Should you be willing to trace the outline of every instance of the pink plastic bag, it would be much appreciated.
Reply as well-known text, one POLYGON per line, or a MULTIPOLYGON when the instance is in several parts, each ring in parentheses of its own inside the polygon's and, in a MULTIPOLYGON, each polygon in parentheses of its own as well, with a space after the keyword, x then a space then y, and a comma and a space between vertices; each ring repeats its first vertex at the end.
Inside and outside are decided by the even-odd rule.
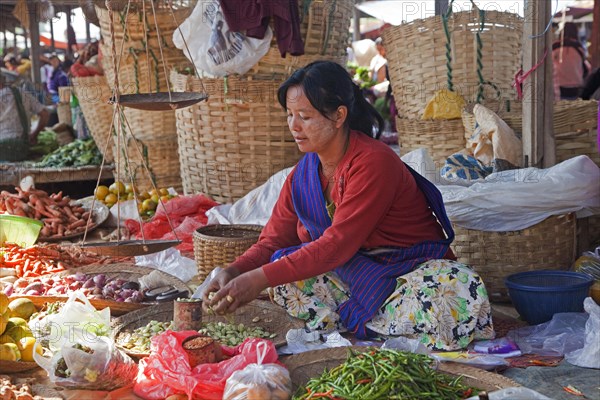
POLYGON ((156 400, 163 399, 171 395, 185 393, 190 399, 199 400, 222 400, 227 379, 236 371, 244 369, 248 364, 257 363, 257 347, 259 343, 267 344, 267 349, 263 363, 275 363, 278 357, 276 350, 272 342, 264 339, 250 338, 234 348, 222 346, 223 355, 230 358, 218 363, 197 365, 194 369, 190 368, 188 357, 182 347, 182 343, 188 336, 197 335, 197 331, 188 331, 178 332, 168 331, 152 338, 152 355, 139 361, 139 370, 134 387, 135 394, 147 400, 156 400))
MULTIPOLYGON (((176 247, 182 252, 193 251, 193 244, 192 235, 195 230, 203 226, 207 223, 206 211, 219 204, 202 194, 183 196, 175 197, 163 205, 159 205, 155 215, 151 220, 143 224, 142 228, 145 239, 154 239, 171 240, 176 238, 167 219, 166 214, 168 214, 178 239, 182 240, 182 244, 176 247)), ((142 239, 139 222, 133 219, 127 219, 125 224, 132 236, 138 239, 142 239)))

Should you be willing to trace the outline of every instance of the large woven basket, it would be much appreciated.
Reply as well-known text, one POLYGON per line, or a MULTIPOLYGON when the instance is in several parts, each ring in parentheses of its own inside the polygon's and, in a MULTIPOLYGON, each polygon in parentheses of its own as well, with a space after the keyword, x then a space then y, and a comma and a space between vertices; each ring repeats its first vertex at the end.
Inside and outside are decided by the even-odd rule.
MULTIPOLYGON (((382 35, 388 61, 390 79, 399 115, 404 118, 420 118, 425 107, 436 91, 447 86, 446 41, 441 16, 435 16, 385 29, 382 35)), ((485 28, 481 34, 482 46, 483 78, 497 86, 502 94, 514 93, 511 87, 516 72, 520 66, 523 19, 516 14, 493 11, 485 11, 485 28)), ((455 89, 469 101, 475 100, 478 84, 476 61, 476 31, 480 28, 478 11, 473 11, 457 12, 450 16, 448 27, 451 34, 452 75, 455 89)))
POLYGON ((346 49, 348 41, 350 20, 352 16, 354 1, 350 0, 312 0, 306 10, 301 2, 298 2, 300 7, 300 29, 304 44, 304 56, 292 56, 288 54, 282 59, 274 36, 268 53, 259 60, 246 75, 263 75, 268 74, 280 77, 284 79, 295 70, 314 61, 321 60, 329 60, 344 65, 346 61, 346 49))
POLYGON ((186 194, 202 192, 223 203, 234 202, 265 182, 269 177, 280 170, 293 165, 300 159, 301 155, 289 131, 285 113, 277 102, 276 93, 279 85, 277 81, 253 80, 247 78, 207 79, 201 80, 173 71, 171 77, 175 91, 206 91, 210 96, 208 100, 186 108, 176 110, 179 153, 184 190, 186 194))
POLYGON ((504 284, 504 278, 514 273, 548 269, 568 269, 575 258, 576 219, 573 213, 559 216, 553 216, 533 226, 519 231, 501 232, 492 232, 467 229, 455 226, 455 238, 452 247, 459 261, 473 267, 475 271, 479 273, 485 284, 491 301, 498 302, 510 302, 507 289, 504 284))
POLYGON ((225 267, 232 262, 254 244, 257 242, 263 227, 259 225, 237 225, 207 225, 196 230, 193 235, 194 253, 198 269, 198 278, 203 282, 206 278, 215 267, 225 267))
POLYGON ((438 166, 438 167, 443 165, 447 157, 465 148, 464 128, 461 119, 447 120, 424 120, 401 118, 396 118, 396 127, 398 134, 400 149, 402 155, 419 148, 425 148, 438 166))
POLYGON ((157 188, 168 188, 172 187, 179 193, 182 189, 178 153, 177 139, 174 135, 157 137, 147 136, 140 138, 128 134, 122 138, 120 144, 117 136, 113 137, 115 146, 113 150, 115 157, 115 178, 128 183, 132 177, 135 186, 141 190, 148 190, 152 188, 152 181, 157 188), (127 164, 126 153, 130 163, 127 164), (147 165, 148 171, 143 165, 147 165))
POLYGON ((97 75, 99 76, 81 77, 73 77, 71 78, 74 91, 77 97, 87 125, 92 136, 98 148, 103 155, 106 162, 111 163, 113 160, 113 153, 111 136, 113 132, 113 107, 107 102, 112 94, 106 80, 105 76, 97 75))
MULTIPOLYGON (((164 49, 162 53, 162 58, 158 49, 149 49, 147 54, 146 51, 131 47, 125 49, 122 56, 117 48, 116 61, 117 65, 120 94, 149 93, 162 91, 165 92, 169 89, 167 80, 171 69, 176 68, 181 70, 192 65, 191 64, 180 49, 164 49)), ((104 44, 100 44, 101 51, 103 55, 102 62, 103 67, 109 87, 114 90, 115 79, 115 75, 114 71, 115 63, 110 46, 104 44)))
MULTIPOLYGON (((556 159, 557 163, 579 155, 585 155, 591 158, 600 167, 600 155, 597 150, 598 121, 597 117, 598 102, 593 100, 577 100, 571 101, 563 100, 554 103, 553 125, 556 145, 556 159)), ((517 102, 512 105, 510 112, 505 110, 497 114, 519 135, 522 135, 522 108, 521 103, 517 102)), ((469 138, 474 131, 476 122, 473 114, 464 110, 462 117, 465 130, 465 137, 469 138)))
POLYGON ((97 3, 95 7, 97 17, 99 21, 102 36, 107 44, 111 44, 114 39, 118 49, 123 39, 125 39, 127 47, 143 48, 145 42, 151 48, 158 48, 160 43, 165 48, 174 49, 173 34, 177 28, 191 13, 193 8, 188 6, 182 6, 183 1, 175 1, 173 9, 174 19, 167 1, 154 1, 154 13, 150 1, 133 1, 129 11, 123 10, 113 12, 113 19, 111 20, 107 9, 97 3), (111 24, 113 25, 114 35, 111 35, 111 24), (145 3, 145 10, 141 5, 145 3))

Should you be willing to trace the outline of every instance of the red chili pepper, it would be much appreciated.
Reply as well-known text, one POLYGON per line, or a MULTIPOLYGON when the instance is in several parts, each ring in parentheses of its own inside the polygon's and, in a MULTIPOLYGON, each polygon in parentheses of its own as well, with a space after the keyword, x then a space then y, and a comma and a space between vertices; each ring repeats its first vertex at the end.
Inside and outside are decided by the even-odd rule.
POLYGON ((569 386, 564 386, 563 389, 564 390, 567 392, 576 396, 584 397, 585 399, 585 395, 582 392, 571 385, 567 385, 569 386))
POLYGON ((466 398, 470 397, 473 391, 473 389, 471 388, 469 388, 464 392, 463 396, 466 398))
POLYGON ((361 384, 368 383, 372 382, 372 379, 368 378, 364 379, 362 379, 356 382, 356 384, 361 384))
POLYGON ((333 396, 331 396, 331 393, 333 393, 333 388, 332 388, 327 391, 328 392, 313 393, 310 395, 309 395, 308 399, 326 398, 333 399, 333 396))

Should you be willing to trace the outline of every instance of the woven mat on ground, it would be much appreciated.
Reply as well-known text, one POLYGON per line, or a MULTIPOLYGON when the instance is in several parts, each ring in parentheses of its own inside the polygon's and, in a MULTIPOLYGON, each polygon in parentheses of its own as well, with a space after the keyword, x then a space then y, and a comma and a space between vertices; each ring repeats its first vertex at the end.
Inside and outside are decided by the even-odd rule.
POLYGON ((600 400, 600 370, 585 368, 574 366, 563 360, 556 368, 538 367, 529 367, 524 369, 518 368, 509 368, 501 374, 512 379, 522 385, 537 391, 555 400, 571 400, 581 398, 568 393, 562 388, 571 385, 584 393, 586 399, 593 399, 600 400))

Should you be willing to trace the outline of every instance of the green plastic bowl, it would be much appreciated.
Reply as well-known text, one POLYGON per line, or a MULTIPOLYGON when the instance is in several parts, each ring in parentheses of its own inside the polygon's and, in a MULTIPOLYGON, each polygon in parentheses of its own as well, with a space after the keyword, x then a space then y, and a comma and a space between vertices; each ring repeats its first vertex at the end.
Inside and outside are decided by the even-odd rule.
POLYGON ((35 243, 43 226, 42 222, 34 219, 18 216, 0 214, 0 246, 4 245, 4 243, 13 243, 23 247, 30 247, 35 243))

